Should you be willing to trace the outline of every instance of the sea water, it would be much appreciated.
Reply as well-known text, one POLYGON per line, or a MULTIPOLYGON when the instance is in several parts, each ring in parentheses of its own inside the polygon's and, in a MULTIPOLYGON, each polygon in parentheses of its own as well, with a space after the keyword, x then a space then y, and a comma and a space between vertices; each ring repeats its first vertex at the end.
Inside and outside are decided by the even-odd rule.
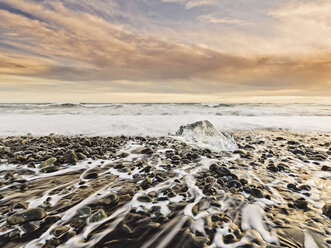
POLYGON ((263 129, 280 129, 300 131, 310 131, 331 132, 331 104, 306 104, 290 103, 268 104, 264 103, 258 104, 247 103, 239 104, 180 104, 152 104, 148 103, 130 104, 95 104, 73 103, 25 104, 2 104, 0 106, 0 136, 17 135, 25 135, 29 133, 33 135, 47 135, 51 133, 64 135, 113 136, 123 135, 138 136, 165 136, 169 134, 175 134, 179 126, 201 120, 208 120, 218 129, 223 131, 263 129))

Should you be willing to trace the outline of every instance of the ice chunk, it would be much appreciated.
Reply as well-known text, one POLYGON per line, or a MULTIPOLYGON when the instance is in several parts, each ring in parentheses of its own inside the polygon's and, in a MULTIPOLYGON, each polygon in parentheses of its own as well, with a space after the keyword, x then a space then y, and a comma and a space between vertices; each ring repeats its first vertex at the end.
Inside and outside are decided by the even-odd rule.
POLYGON ((175 135, 182 137, 186 142, 200 147, 209 148, 216 151, 231 151, 237 149, 237 145, 229 133, 221 132, 214 127, 212 123, 207 120, 202 120, 204 121, 199 121, 189 124, 185 126, 181 126, 175 135))

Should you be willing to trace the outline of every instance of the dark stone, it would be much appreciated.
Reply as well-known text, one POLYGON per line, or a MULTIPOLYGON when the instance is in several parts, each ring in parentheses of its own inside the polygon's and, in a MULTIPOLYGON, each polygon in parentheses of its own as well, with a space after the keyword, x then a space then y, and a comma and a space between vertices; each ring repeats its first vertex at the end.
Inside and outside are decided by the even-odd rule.
POLYGON ((309 191, 311 190, 311 187, 308 185, 300 185, 299 188, 300 190, 304 190, 309 191))
POLYGON ((296 200, 295 199, 294 206, 301 209, 306 209, 308 205, 308 203, 305 199, 301 198, 296 200))
POLYGON ((230 170, 225 167, 220 167, 218 168, 217 169, 217 174, 220 176, 225 176, 230 175, 232 174, 230 170))
POLYGON ((210 165, 209 170, 213 171, 217 171, 217 170, 219 167, 219 165, 215 163, 214 163, 210 165))
POLYGON ((29 223, 25 223, 19 227, 21 227, 21 228, 24 232, 25 233, 30 233, 35 231, 38 230, 39 227, 36 225, 29 223))
POLYGON ((143 189, 146 189, 152 185, 152 180, 148 177, 146 177, 142 182, 140 185, 143 189))
POLYGON ((323 215, 324 215, 331 219, 331 203, 328 203, 324 205, 322 209, 323 213, 323 215))
POLYGON ((13 206, 13 209, 27 209, 29 204, 29 203, 22 201, 17 203, 16 202, 13 206))
POLYGON ((236 237, 232 234, 228 234, 224 236, 223 239, 224 243, 227 244, 228 244, 236 242, 236 237))
POLYGON ((236 180, 232 180, 228 182, 228 187, 231 188, 231 187, 240 188, 242 186, 240 182, 236 180))
POLYGON ((143 154, 149 154, 149 155, 154 153, 154 150, 151 148, 149 147, 144 149, 140 152, 143 154))
POLYGON ((63 163, 72 163, 77 164, 78 160, 79 160, 77 156, 74 151, 69 151, 62 157, 61 161, 62 159, 63 163))
POLYGON ((98 174, 94 172, 92 173, 90 173, 84 176, 86 177, 83 178, 88 179, 93 179, 98 178, 98 174))
POLYGON ((87 159, 87 156, 84 154, 80 152, 76 153, 76 154, 79 160, 83 160, 87 159))
POLYGON ((52 166, 54 165, 46 167, 45 167, 40 170, 45 173, 49 173, 54 172, 59 170, 61 168, 58 166, 52 166))
POLYGON ((252 188, 251 191, 251 195, 257 198, 264 198, 263 192, 259 189, 255 188, 252 188))
POLYGON ((70 227, 71 226, 57 226, 59 227, 55 227, 51 232, 55 237, 59 237, 63 235, 64 234, 69 231, 70 227))
POLYGON ((138 201, 143 202, 152 202, 152 198, 146 195, 147 196, 141 196, 137 198, 138 201))
POLYGON ((18 212, 8 217, 7 222, 7 223, 11 225, 20 224, 31 221, 40 220, 45 218, 46 216, 46 212, 41 208, 32 208, 34 209, 29 209, 18 212))

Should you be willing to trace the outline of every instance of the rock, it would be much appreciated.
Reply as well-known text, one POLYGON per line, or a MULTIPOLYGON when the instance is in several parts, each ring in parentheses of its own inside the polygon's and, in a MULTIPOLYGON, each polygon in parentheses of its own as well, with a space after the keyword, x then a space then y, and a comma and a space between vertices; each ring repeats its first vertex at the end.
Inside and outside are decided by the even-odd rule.
POLYGON ((68 151, 62 158, 63 163, 70 163, 77 164, 78 160, 79 160, 77 156, 74 151, 68 151))
POLYGON ((26 166, 29 168, 36 168, 35 164, 32 162, 31 162, 26 166))
POLYGON ((112 206, 117 204, 119 200, 119 196, 115 194, 112 194, 110 195, 105 198, 101 200, 101 204, 105 205, 112 206))
POLYGON ((231 188, 231 187, 240 188, 242 186, 240 182, 236 180, 232 180, 228 182, 228 187, 231 188))
POLYGON ((221 166, 222 167, 217 168, 217 174, 220 176, 227 176, 232 174, 230 170, 225 167, 221 166))
POLYGON ((61 216, 57 215, 50 215, 46 217, 43 221, 43 223, 50 224, 52 224, 56 222, 60 219, 61 219, 61 216))
POLYGON ((321 167, 321 171, 331 171, 331 167, 327 166, 328 165, 324 165, 321 167))
POLYGON ((94 172, 92 173, 88 173, 87 176, 86 174, 84 178, 87 179, 93 179, 98 178, 98 174, 94 172))
POLYGON ((25 223, 19 227, 21 227, 21 228, 24 232, 25 233, 30 233, 35 231, 39 229, 39 227, 38 226, 31 223, 25 223))
POLYGON ((119 172, 124 173, 131 173, 131 169, 126 167, 118 169, 119 172))
POLYGON ((308 205, 308 203, 305 199, 301 198, 299 199, 298 199, 294 201, 294 205, 298 208, 302 209, 306 209, 308 205))
POLYGON ((57 160, 57 159, 53 157, 51 158, 50 158, 43 162, 39 167, 40 168, 42 168, 53 165, 57 160))
POLYGON ((203 147, 209 146, 219 151, 229 150, 231 151, 237 149, 237 146, 232 137, 228 133, 224 133, 219 131, 207 120, 199 121, 185 126, 181 126, 176 133, 177 136, 181 136, 188 143, 203 147))
POLYGON ((301 185, 298 187, 301 191, 302 190, 310 191, 311 189, 312 188, 308 185, 301 185))
MULTIPOLYGON (((47 247, 45 248, 51 248, 55 247, 54 248, 59 245, 60 245, 61 242, 60 241, 58 238, 53 237, 47 241, 47 247)), ((42 247, 44 248, 44 246, 42 247)))
POLYGON ((210 165, 209 170, 216 172, 217 170, 220 166, 218 164, 214 163, 210 165))
POLYGON ((240 149, 233 151, 233 154, 239 154, 239 155, 244 157, 249 153, 245 150, 240 149))
POLYGON ((251 195, 257 198, 264 198, 264 196, 263 192, 259 189, 255 188, 251 188, 251 195))
POLYGON ((273 165, 269 165, 268 164, 267 169, 273 172, 277 172, 278 170, 279 169, 275 166, 273 165))
POLYGON ((13 209, 27 209, 29 204, 29 203, 22 201, 21 202, 15 203, 14 202, 13 209))
POLYGON ((52 166, 54 165, 46 167, 45 167, 40 170, 45 173, 49 173, 54 172, 59 170, 61 168, 58 166, 52 166))
POLYGON ((298 155, 298 154, 301 155, 305 155, 305 152, 298 149, 296 149, 292 151, 293 154, 298 155))
POLYGON ((323 215, 324 215, 331 219, 331 203, 328 203, 324 205, 322 209, 323 215))
POLYGON ((147 177, 141 182, 140 186, 144 189, 146 189, 152 185, 152 180, 148 177, 147 177))
POLYGON ((77 210, 77 216, 82 217, 86 217, 91 215, 92 209, 89 207, 83 207, 77 210))
POLYGON ((107 214, 105 213, 103 209, 100 209, 90 216, 89 221, 92 223, 100 221, 103 219, 107 218, 107 214))
POLYGON ((42 208, 31 208, 33 209, 29 209, 14 213, 14 214, 8 217, 7 222, 7 223, 11 225, 20 224, 31 221, 41 220, 45 218, 47 214, 46 213, 42 208))
POLYGON ((55 227, 51 232, 55 237, 59 237, 63 235, 64 234, 69 231, 70 227, 71 226, 57 226, 59 227, 55 227))
POLYGON ((20 237, 20 232, 21 234, 20 230, 16 229, 12 231, 11 231, 8 236, 10 237, 8 238, 15 239, 17 238, 20 237))
POLYGON ((178 155, 175 155, 171 157, 171 160, 175 161, 183 159, 178 155))
POLYGON ((224 236, 223 239, 224 243, 227 244, 228 244, 236 242, 236 237, 232 234, 228 234, 224 236))
POLYGON ((152 202, 152 198, 146 195, 147 196, 141 196, 137 198, 138 201, 143 202, 152 202))
POLYGON ((87 159, 87 156, 80 152, 76 153, 76 154, 79 160, 83 160, 87 159))
POLYGON ((149 148, 144 148, 146 149, 141 150, 141 154, 149 154, 149 155, 154 153, 154 150, 152 148, 148 147, 149 148))

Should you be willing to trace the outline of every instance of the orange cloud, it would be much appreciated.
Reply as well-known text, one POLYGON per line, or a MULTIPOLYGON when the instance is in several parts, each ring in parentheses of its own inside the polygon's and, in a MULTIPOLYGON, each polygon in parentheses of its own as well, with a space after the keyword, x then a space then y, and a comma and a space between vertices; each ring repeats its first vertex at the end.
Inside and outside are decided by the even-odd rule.
MULTIPOLYGON (((10 39, 4 42, 9 44, 16 49, 0 48, 0 73, 4 74, 32 76, 41 80, 55 80, 65 88, 98 91, 129 92, 166 93, 196 94, 200 93, 213 94, 224 92, 247 92, 277 90, 286 90, 304 93, 325 94, 326 89, 331 95, 331 49, 326 52, 317 51, 300 54, 296 53, 288 54, 267 52, 263 55, 250 54, 240 55, 196 45, 189 45, 150 35, 128 31, 126 27, 113 24, 98 16, 68 9, 60 1, 50 2, 44 5, 27 1, 12 0, 7 3, 36 18, 28 17, 19 13, 15 13, 5 10, 0 10, 0 28, 10 39)), ((282 21, 289 18, 302 18, 300 13, 295 17, 288 17, 292 10, 287 7, 269 14, 282 21)), ((292 28, 296 27, 297 19, 290 21, 292 28)), ((281 25, 279 29, 283 34, 289 32, 281 25)), ((9 82, 0 79, 0 86, 9 82)), ((23 79, 21 87, 25 87, 23 79)), ((246 45, 255 45, 251 43, 246 45)))

